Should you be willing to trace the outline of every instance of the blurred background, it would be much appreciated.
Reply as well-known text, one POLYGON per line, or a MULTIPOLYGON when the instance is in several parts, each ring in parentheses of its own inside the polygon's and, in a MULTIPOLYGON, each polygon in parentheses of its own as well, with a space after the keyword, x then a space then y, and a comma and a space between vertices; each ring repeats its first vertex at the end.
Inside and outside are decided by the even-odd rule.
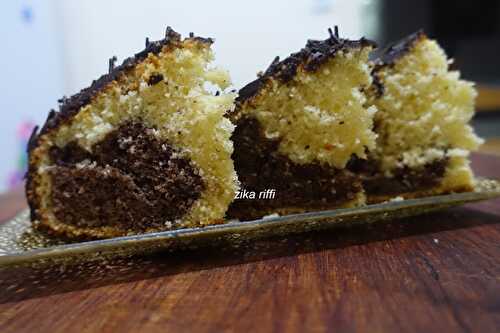
POLYGON ((42 124, 49 110, 57 107, 57 100, 64 95, 70 95, 89 85, 91 81, 107 71, 108 59, 115 54, 120 61, 144 48, 145 37, 161 39, 168 24, 185 36, 192 31, 201 36, 215 37, 216 63, 230 70, 236 90, 255 77, 256 72, 265 69, 276 55, 285 56, 300 49, 308 38, 327 38, 327 27, 339 25, 341 36, 355 38, 366 36, 384 45, 423 27, 431 37, 438 39, 467 79, 476 81, 480 92, 474 125, 481 136, 489 138, 482 150, 492 153, 500 153, 500 1, 486 0, 467 1, 337 0, 261 0, 243 1, 215 0, 211 1, 111 0, 5 0, 0 3, 0 59, 3 66, 0 81, 0 191, 19 186, 25 171, 26 160, 25 147, 34 124, 42 124))

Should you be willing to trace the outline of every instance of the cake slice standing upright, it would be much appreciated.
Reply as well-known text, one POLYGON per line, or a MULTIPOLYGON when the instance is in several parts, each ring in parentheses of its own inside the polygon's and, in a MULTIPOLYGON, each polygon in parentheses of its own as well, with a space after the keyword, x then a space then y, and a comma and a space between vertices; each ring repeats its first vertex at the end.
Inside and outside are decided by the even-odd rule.
POLYGON ((375 119, 374 129, 378 136, 376 147, 369 155, 369 160, 360 160, 353 164, 353 171, 363 173, 365 178, 364 185, 370 202, 377 202, 386 200, 396 196, 411 198, 445 193, 469 191, 473 189, 474 179, 468 160, 469 152, 477 149, 483 140, 477 137, 469 123, 474 113, 474 104, 476 92, 472 83, 461 79, 459 72, 448 68, 451 62, 436 41, 430 39, 420 30, 388 48, 378 58, 373 72, 374 82, 370 100, 378 109, 375 119))
POLYGON ((376 108, 366 106, 365 90, 372 84, 371 69, 368 56, 375 43, 365 39, 353 41, 341 38, 330 30, 330 37, 325 40, 309 40, 302 50, 281 61, 277 57, 267 70, 255 80, 240 90, 237 98, 235 111, 229 115, 236 127, 232 137, 235 147, 233 159, 243 189, 255 195, 255 199, 236 199, 228 211, 231 217, 247 219, 275 213, 284 214, 314 210, 354 206, 364 204, 364 194, 359 176, 346 169, 346 165, 354 157, 365 158, 367 149, 374 149, 376 135, 372 132, 373 118, 376 108), (262 198, 261 194, 267 190, 274 191, 274 196, 262 198))
POLYGON ((211 50, 212 40, 193 36, 182 40, 179 34, 168 28, 164 39, 154 42, 146 41, 146 49, 115 68, 110 60, 110 71, 74 96, 60 100, 59 112, 51 112, 40 132, 34 132, 29 144, 29 168, 26 189, 32 219, 36 227, 72 237, 109 237, 179 228, 200 226, 222 222, 228 206, 233 199, 238 186, 231 155, 233 147, 229 139, 234 127, 224 114, 233 107, 234 94, 224 93, 213 95, 204 87, 208 81, 223 90, 230 84, 226 71, 208 68, 214 56, 211 50))

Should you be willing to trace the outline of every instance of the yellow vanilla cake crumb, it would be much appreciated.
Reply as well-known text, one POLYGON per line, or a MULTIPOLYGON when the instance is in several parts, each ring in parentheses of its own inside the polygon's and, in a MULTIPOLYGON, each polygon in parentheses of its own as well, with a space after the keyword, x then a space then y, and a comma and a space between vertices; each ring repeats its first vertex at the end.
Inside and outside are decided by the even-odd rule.
POLYGON ((316 162, 324 163, 337 168, 343 168, 353 154, 364 159, 366 149, 374 149, 376 136, 372 130, 373 117, 377 110, 375 106, 366 107, 367 100, 363 90, 371 85, 371 69, 368 63, 368 56, 372 47, 358 47, 342 50, 322 65, 320 70, 312 72, 300 66, 291 81, 283 84, 277 80, 270 80, 255 98, 246 104, 237 117, 255 117, 263 127, 266 137, 270 139, 280 138, 279 151, 295 162, 301 164, 316 162))

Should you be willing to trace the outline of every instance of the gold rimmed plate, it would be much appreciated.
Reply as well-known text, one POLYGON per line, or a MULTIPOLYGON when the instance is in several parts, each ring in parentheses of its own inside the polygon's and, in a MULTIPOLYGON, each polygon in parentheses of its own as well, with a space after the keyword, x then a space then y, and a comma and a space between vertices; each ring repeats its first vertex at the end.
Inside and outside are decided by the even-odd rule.
POLYGON ((263 237, 290 234, 363 223, 372 223, 385 220, 417 215, 428 212, 494 198, 500 196, 500 182, 488 179, 479 179, 475 191, 414 199, 388 202, 360 207, 303 213, 284 216, 272 216, 257 220, 241 222, 237 221, 230 221, 226 224, 153 233, 101 240, 72 243, 67 240, 52 238, 31 228, 28 211, 24 211, 11 220, 0 225, 0 266, 25 265, 33 265, 91 260, 120 256, 141 255, 166 250, 202 247, 209 244, 213 246, 224 242, 236 243, 263 237))

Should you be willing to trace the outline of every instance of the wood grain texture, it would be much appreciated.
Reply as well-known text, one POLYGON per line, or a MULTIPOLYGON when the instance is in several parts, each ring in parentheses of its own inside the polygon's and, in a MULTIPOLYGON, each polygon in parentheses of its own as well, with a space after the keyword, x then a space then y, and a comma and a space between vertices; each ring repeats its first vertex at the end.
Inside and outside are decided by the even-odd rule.
MULTIPOLYGON (((393 332, 500 332, 500 200, 494 200, 437 213, 370 226, 361 226, 258 241, 237 248, 207 249, 104 262, 89 263, 77 266, 49 267, 38 270, 18 268, 0 272, 0 332, 162 332, 179 331, 194 332, 249 331, 324 332, 328 331, 393 332)), ((500 159, 496 157, 475 155, 473 166, 479 175, 500 177, 500 159)), ((6 201, 0 201, 0 210, 4 209, 6 201)))

